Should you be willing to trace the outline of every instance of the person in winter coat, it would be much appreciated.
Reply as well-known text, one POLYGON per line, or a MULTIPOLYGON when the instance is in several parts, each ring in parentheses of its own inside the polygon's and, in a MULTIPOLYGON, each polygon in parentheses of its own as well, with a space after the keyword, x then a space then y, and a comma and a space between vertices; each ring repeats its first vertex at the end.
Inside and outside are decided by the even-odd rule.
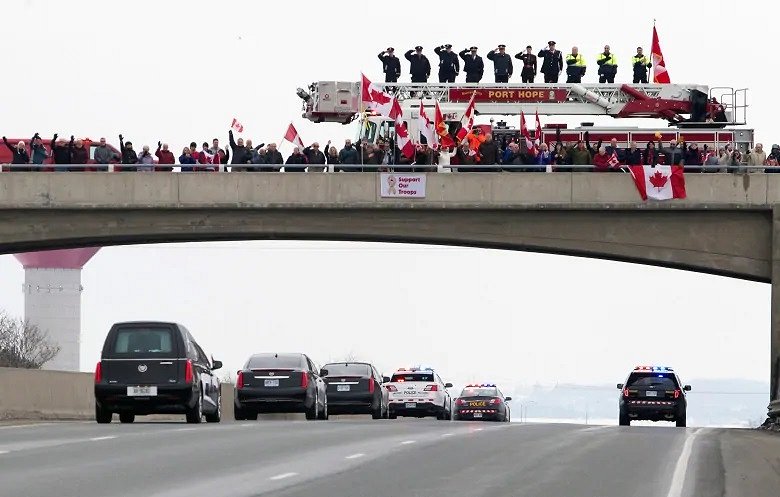
POLYGON ((451 170, 449 169, 453 158, 456 154, 455 147, 449 147, 445 148, 441 148, 438 152, 438 172, 450 172, 451 170))
POLYGON ((552 165, 553 160, 553 156, 549 149, 548 145, 545 143, 541 143, 539 146, 539 150, 534 160, 535 164, 542 167, 534 168, 533 170, 541 172, 545 172, 548 166, 552 165))
POLYGON ((95 149, 94 158, 95 163, 99 165, 97 169, 101 171, 108 171, 108 165, 113 161, 117 162, 121 160, 120 155, 115 152, 108 146, 104 137, 101 137, 98 145, 95 149))
POLYGON ((685 161, 684 156, 685 152, 684 147, 684 141, 683 146, 679 146, 676 139, 670 140, 669 147, 663 147, 659 137, 658 144, 658 150, 664 157, 666 165, 684 165, 685 161))
POLYGON ((137 166, 137 171, 144 171, 149 172, 154 171, 154 155, 150 152, 150 148, 147 144, 142 147, 142 151, 137 157, 139 166, 137 166))
MULTIPOLYGON (((352 144, 351 140, 345 140, 345 145, 339 153, 339 162, 342 166, 347 165, 356 165, 360 163, 359 156, 356 148, 352 144)), ((347 172, 356 171, 360 168, 341 167, 340 170, 347 172)))
POLYGON ((477 53, 478 48, 475 45, 467 49, 462 50, 459 55, 464 62, 463 69, 466 74, 466 83, 479 83, 483 77, 484 71, 484 61, 477 53))
POLYGON ((659 156, 658 152, 655 147, 655 142, 649 141, 644 152, 642 164, 647 165, 659 165, 659 156))
POLYGON ((294 147, 293 152, 288 158, 285 164, 285 172, 305 172, 306 168, 305 166, 308 162, 305 155, 301 151, 299 147, 294 147), (298 165, 304 167, 293 166, 291 165, 298 165))
MULTIPOLYGON (((325 167, 323 166, 318 167, 313 165, 325 165, 327 161, 324 153, 320 151, 319 144, 315 141, 313 144, 304 148, 303 153, 305 156, 309 165, 308 172, 325 172, 325 167)), ((326 150, 330 145, 329 141, 326 146, 326 150)))
MULTIPOLYGON (((590 165, 592 164, 593 154, 586 145, 585 141, 579 140, 574 148, 570 152, 570 163, 577 166, 590 165)), ((587 169, 581 168, 572 168, 576 172, 584 171, 587 169)))
POLYGON ((638 149, 636 141, 631 141, 629 148, 625 150, 624 155, 624 161, 623 163, 629 166, 636 165, 642 165, 642 150, 638 149))
POLYGON ((272 171, 279 172, 281 169, 280 165, 284 163, 283 155, 278 151, 276 143, 269 143, 267 147, 266 154, 266 164, 271 165, 262 169, 265 171, 272 171))
POLYGON ((173 170, 172 164, 175 164, 175 158, 174 154, 170 151, 167 143, 164 144, 160 141, 158 141, 158 146, 154 155, 158 158, 158 166, 154 168, 157 171, 165 171, 169 172, 173 170))
POLYGON ((749 153, 747 159, 747 166, 753 166, 748 169, 748 172, 762 172, 764 168, 754 166, 762 166, 766 165, 767 160, 767 156, 763 149, 763 145, 760 143, 756 143, 754 150, 749 153))
POLYGON ((326 163, 328 164, 330 172, 335 172, 340 170, 339 166, 340 164, 339 155, 338 150, 332 146, 328 148, 328 152, 326 155, 326 163))
MULTIPOLYGON (((480 165, 494 165, 499 164, 499 154, 500 152, 497 144, 493 139, 492 134, 488 133, 484 135, 484 141, 478 145, 478 149, 480 156, 480 165)), ((495 169, 484 169, 484 171, 500 171, 500 167, 495 169)))
POLYGON ((236 172, 243 171, 247 169, 244 165, 251 163, 252 157, 252 148, 245 146, 243 138, 238 138, 238 141, 234 140, 233 130, 229 130, 229 145, 232 152, 232 159, 230 163, 233 164, 232 171, 236 172))
MULTIPOLYGON (((48 156, 48 152, 43 144, 39 134, 36 132, 32 139, 31 144, 31 160, 32 164, 43 165, 48 156)), ((41 171, 41 168, 32 168, 32 170, 41 171)))
MULTIPOLYGON (((78 139, 73 142, 73 147, 71 150, 71 163, 80 165, 87 164, 89 160, 89 151, 81 139, 78 139)), ((85 168, 78 167, 69 168, 70 171, 85 171, 85 168)))
MULTIPOLYGON (((71 142, 67 143, 64 139, 57 139, 59 135, 55 133, 51 141, 52 156, 54 164, 60 165, 61 164, 71 164, 71 152, 73 144, 73 136, 71 136, 71 142)), ((55 171, 67 171, 68 167, 55 166, 55 171)))
MULTIPOLYGON (((30 158, 27 150, 26 145, 23 141, 19 141, 15 146, 11 145, 4 135, 2 139, 7 148, 12 152, 12 164, 30 164, 30 158)), ((11 171, 29 171, 33 169, 26 167, 20 168, 12 167, 11 171)))
POLYGON ((770 153, 767 157, 766 161, 766 165, 769 166, 765 170, 766 173, 776 173, 780 172, 780 145, 776 144, 773 144, 770 153))
POLYGON ((423 46, 416 46, 414 50, 409 50, 405 53, 405 57, 410 63, 411 82, 423 83, 427 83, 429 76, 430 78, 431 67, 430 63, 426 56, 422 54, 423 46))
POLYGON ((183 147, 182 155, 179 158, 179 162, 182 166, 181 168, 181 172, 193 172, 193 165, 197 164, 197 160, 192 155, 191 148, 187 147, 183 147))
POLYGON ((600 172, 605 172, 610 171, 611 168, 609 162, 611 156, 606 153, 606 146, 602 146, 598 148, 598 152, 593 158, 593 164, 595 167, 595 171, 600 172))
POLYGON ((380 52, 378 55, 379 60, 382 61, 383 67, 383 72, 385 75, 385 82, 397 82, 401 72, 400 60, 394 55, 394 47, 388 47, 386 51, 380 52))
POLYGON ((543 59, 541 70, 541 73, 544 74, 545 83, 557 83, 560 75, 563 69, 563 58, 561 52, 555 48, 556 44, 555 41, 549 41, 547 49, 542 49, 538 54, 539 58, 543 59))
MULTIPOLYGON (((120 151, 122 158, 122 164, 138 164, 138 158, 136 153, 133 149, 132 141, 124 142, 123 135, 119 134, 120 147, 120 151)), ((120 169, 123 171, 134 171, 138 170, 134 167, 130 167, 124 166, 120 169)))
POLYGON ((452 50, 452 44, 447 44, 434 48, 434 51, 440 58, 438 75, 440 83, 454 83, 457 76, 459 74, 460 68, 458 57, 452 50))
POLYGON ((701 154, 696 143, 688 145, 684 156, 684 160, 685 168, 686 172, 701 172, 702 159, 701 154), (687 166, 696 166, 690 168, 687 166))
POLYGON ((513 65, 511 56, 505 52, 506 45, 500 44, 495 50, 488 53, 487 58, 493 62, 494 67, 495 83, 507 83, 513 72, 513 65))

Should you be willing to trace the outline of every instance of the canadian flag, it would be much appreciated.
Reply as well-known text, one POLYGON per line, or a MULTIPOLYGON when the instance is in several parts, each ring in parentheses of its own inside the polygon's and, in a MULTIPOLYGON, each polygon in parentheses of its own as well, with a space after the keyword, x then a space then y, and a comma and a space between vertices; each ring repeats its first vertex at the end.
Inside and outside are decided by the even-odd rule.
POLYGON ((474 91, 470 99, 465 112, 461 120, 461 127, 456 134, 458 141, 462 141, 471 131, 474 123, 475 105, 475 99, 476 91, 474 91))
POLYGON ((653 32, 651 50, 651 58, 653 69, 653 83, 662 83, 666 84, 670 83, 670 77, 666 68, 664 58, 662 53, 656 28, 653 25, 653 32))
POLYGON ((409 136, 408 130, 403 122, 400 104, 394 99, 393 103, 392 114, 396 116, 395 121, 396 145, 407 159, 413 160, 415 153, 415 148, 413 143, 409 136))
POLYGON ((521 135, 525 138, 527 147, 535 156, 537 152, 536 147, 533 141, 531 140, 529 131, 526 124, 525 116, 523 111, 521 111, 520 123, 520 127, 521 135))
POLYGON ((243 133, 244 127, 236 118, 233 118, 231 126, 231 128, 235 130, 239 133, 243 133))
POLYGON ((620 162, 616 152, 614 150, 607 162, 608 166, 613 168, 617 168, 620 164, 620 162))
POLYGON ((423 104, 421 99, 419 110, 419 119, 420 133, 426 140, 428 147, 437 148, 438 144, 438 136, 435 130, 434 124, 433 124, 425 111, 423 104))
POLYGON ((304 147, 301 137, 292 123, 290 123, 284 136, 284 139, 301 148, 305 148, 304 147))
POLYGON ((535 133, 535 145, 538 147, 541 143, 541 136, 542 130, 540 121, 538 113, 538 109, 535 114, 535 124, 536 128, 535 133))
POLYGON ((435 106, 435 128, 441 148, 448 149, 455 146, 455 142, 450 135, 447 124, 444 120, 437 99, 435 106))
POLYGON ((396 99, 390 94, 386 92, 380 87, 372 82, 361 73, 362 80, 361 87, 361 102, 366 109, 373 110, 383 116, 394 120, 400 115, 401 111, 400 106, 395 106, 394 103, 396 99))
POLYGON ((650 199, 655 200, 667 200, 675 198, 686 198, 685 181, 684 177, 683 166, 655 165, 657 166, 645 165, 639 165, 635 166, 630 166, 629 169, 641 198, 644 200, 650 199))

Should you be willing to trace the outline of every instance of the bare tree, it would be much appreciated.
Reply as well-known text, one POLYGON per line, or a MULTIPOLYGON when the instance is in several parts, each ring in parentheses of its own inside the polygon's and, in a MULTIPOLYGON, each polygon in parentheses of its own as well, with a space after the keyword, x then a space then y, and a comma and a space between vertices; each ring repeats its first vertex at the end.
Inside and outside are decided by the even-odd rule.
POLYGON ((50 340, 47 334, 34 325, 20 319, 13 319, 3 312, 0 312, 0 367, 9 367, 33 369, 39 369, 45 364, 53 359, 60 352, 60 346, 50 340))

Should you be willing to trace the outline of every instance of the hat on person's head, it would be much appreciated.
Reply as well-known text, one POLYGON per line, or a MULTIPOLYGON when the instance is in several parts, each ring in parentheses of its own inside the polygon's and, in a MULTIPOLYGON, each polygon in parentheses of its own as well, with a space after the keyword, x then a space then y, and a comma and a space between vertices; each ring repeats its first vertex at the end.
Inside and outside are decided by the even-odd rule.
POLYGON ((469 50, 477 50, 479 49, 475 46, 473 46, 469 48, 471 49, 469 50))
POLYGON ((550 41, 549 40, 548 45, 556 45, 556 42, 554 41, 550 41))
POLYGON ((423 47, 418 45, 418 46, 415 47, 416 50, 422 50, 423 48, 423 47))
POLYGON ((451 44, 450 44, 445 44, 444 47, 448 49, 453 47, 452 46, 451 44))
POLYGON ((780 145, 776 144, 773 144, 771 148, 773 149, 778 148, 780 148, 780 145))
POLYGON ((504 44, 499 44, 498 47, 500 49, 505 49, 506 47, 506 45, 504 44))
POLYGON ((526 47, 527 49, 532 48, 534 48, 530 45, 527 45, 526 47))
POLYGON ((392 47, 388 47, 386 51, 389 52, 393 52, 394 50, 394 48, 392 47))

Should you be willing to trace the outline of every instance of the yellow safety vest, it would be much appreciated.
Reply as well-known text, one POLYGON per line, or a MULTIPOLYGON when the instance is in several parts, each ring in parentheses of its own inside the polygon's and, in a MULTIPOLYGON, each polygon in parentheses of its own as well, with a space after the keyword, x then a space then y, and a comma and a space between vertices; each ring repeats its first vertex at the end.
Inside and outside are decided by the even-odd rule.
POLYGON ((572 54, 568 54, 566 58, 567 66, 570 60, 575 62, 572 65, 580 67, 585 67, 586 65, 583 55, 578 53, 576 56, 572 54))
POLYGON ((631 60, 632 62, 632 66, 636 66, 638 64, 642 66, 647 66, 648 62, 647 56, 643 55, 641 57, 633 56, 631 60))
POLYGON ((612 65, 616 66, 617 64, 616 58, 614 54, 612 53, 611 53, 607 56, 605 56, 603 52, 598 55, 597 61, 603 61, 603 65, 612 65))

